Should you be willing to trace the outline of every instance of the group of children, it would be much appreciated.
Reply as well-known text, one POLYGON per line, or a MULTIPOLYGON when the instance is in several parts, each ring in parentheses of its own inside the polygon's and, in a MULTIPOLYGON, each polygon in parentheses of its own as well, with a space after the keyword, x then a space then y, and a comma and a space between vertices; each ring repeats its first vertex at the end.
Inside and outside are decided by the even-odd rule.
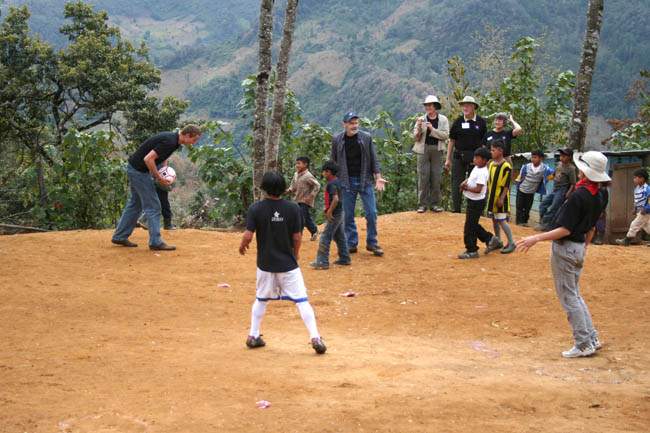
POLYGON ((320 234, 319 248, 316 261, 309 264, 313 267, 320 270, 329 269, 329 255, 330 245, 333 240, 337 245, 339 258, 332 263, 340 265, 351 265, 350 252, 348 248, 343 223, 343 213, 341 197, 341 184, 337 176, 339 168, 334 161, 327 161, 322 167, 321 171, 323 177, 327 182, 324 194, 325 207, 324 211, 326 216, 327 222, 323 233, 319 232, 313 220, 311 213, 315 198, 320 189, 320 182, 309 172, 310 160, 308 156, 299 156, 296 161, 296 170, 290 186, 285 192, 287 194, 294 193, 294 201, 300 206, 305 225, 312 235, 310 240, 315 241, 320 234))
MULTIPOLYGON (((605 187, 611 180, 606 171, 607 159, 600 151, 573 155, 569 148, 560 149, 561 161, 555 170, 555 178, 563 182, 544 200, 543 233, 523 238, 515 244, 508 221, 510 208, 509 195, 512 166, 504 157, 505 143, 498 138, 490 142, 490 150, 482 146, 474 152, 473 170, 460 187, 468 202, 464 232, 465 252, 459 255, 460 259, 479 258, 477 239, 487 244, 485 254, 500 248, 503 255, 517 250, 525 252, 539 241, 552 240, 551 267, 558 297, 573 330, 574 346, 561 355, 570 358, 590 356, 603 347, 578 286, 587 246, 593 236, 596 224, 607 205, 608 197, 605 187), (494 235, 481 227, 478 221, 486 206, 493 223, 494 235), (552 212, 558 202, 556 215, 547 218, 547 212, 552 212), (507 244, 503 244, 500 235, 501 230, 505 233, 507 244), (577 182, 574 167, 578 169, 577 182)), ((310 334, 312 348, 320 355, 327 349, 318 331, 314 312, 308 300, 306 287, 297 261, 305 222, 314 239, 320 234, 311 219, 310 209, 320 187, 309 171, 309 157, 299 157, 296 163, 297 171, 288 190, 282 174, 276 171, 265 173, 261 187, 266 196, 265 200, 251 205, 247 214, 246 227, 239 249, 244 255, 255 233, 258 242, 256 297, 252 309, 250 331, 245 343, 250 349, 266 345, 260 334, 261 322, 269 300, 291 300, 295 303, 310 334), (282 193, 293 193, 298 204, 282 199, 282 193)), ((341 186, 337 177, 338 167, 334 161, 329 161, 322 166, 322 175, 327 182, 325 197, 326 227, 320 235, 317 259, 310 265, 317 269, 328 269, 330 243, 336 241, 339 257, 333 264, 349 265, 351 261, 343 228, 343 215, 341 203, 341 186)), ((523 167, 517 181, 518 190, 517 223, 526 223, 535 192, 544 194, 547 182, 553 178, 554 172, 543 161, 543 151, 533 151, 530 163, 523 167)), ((650 233, 650 188, 647 184, 648 174, 644 169, 634 172, 635 192, 635 219, 626 237, 618 242, 628 246, 631 239, 642 228, 650 233)))
MULTIPOLYGON (((491 141, 489 150, 485 147, 480 147, 474 152, 473 169, 468 178, 461 183, 460 188, 467 201, 466 219, 464 230, 464 240, 466 251, 458 256, 461 259, 479 258, 477 239, 487 244, 485 255, 500 248, 502 254, 508 254, 514 251, 516 247, 508 220, 510 209, 510 186, 512 170, 511 164, 504 158, 505 144, 501 139, 491 141), (480 225, 479 220, 485 208, 487 203, 488 216, 493 220, 494 235, 480 225), (502 229, 507 239, 505 247, 500 234, 502 229)), ((534 193, 539 187, 536 183, 538 178, 536 172, 544 173, 543 166, 539 171, 540 159, 538 155, 529 171, 534 174, 528 176, 529 181, 523 185, 527 188, 531 188, 534 193)), ((527 217, 530 207, 521 206, 521 212, 527 217)), ((543 183, 540 176, 538 182, 543 183)))

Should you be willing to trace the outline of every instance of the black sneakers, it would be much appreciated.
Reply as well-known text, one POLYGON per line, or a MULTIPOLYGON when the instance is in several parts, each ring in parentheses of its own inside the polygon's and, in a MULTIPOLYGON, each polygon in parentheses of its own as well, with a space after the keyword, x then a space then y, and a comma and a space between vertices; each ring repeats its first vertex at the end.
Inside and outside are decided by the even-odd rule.
POLYGON ((484 253, 486 255, 490 253, 490 252, 504 247, 503 243, 498 237, 494 236, 493 236, 488 243, 484 253))
POLYGON ((176 250, 176 246, 169 245, 164 242, 160 243, 162 244, 156 245, 150 245, 149 248, 150 250, 159 251, 171 251, 176 250))
POLYGON ((478 251, 471 252, 467 251, 464 251, 466 252, 460 254, 458 257, 460 259, 472 259, 479 258, 479 254, 478 251))
POLYGON ((124 240, 119 240, 113 239, 110 241, 114 244, 119 245, 126 247, 135 247, 139 246, 137 244, 130 241, 128 239, 124 240))
POLYGON ((249 348, 256 348, 265 346, 265 342, 261 337, 261 333, 257 338, 250 336, 247 337, 246 344, 249 348))
POLYGON ((371 251, 376 256, 382 256, 384 253, 383 249, 380 246, 376 245, 367 245, 366 248, 367 251, 371 251))
POLYGON ((323 342, 321 337, 317 337, 319 338, 313 338, 311 339, 311 343, 313 348, 316 352, 318 354, 323 354, 325 353, 327 349, 324 343, 323 342))

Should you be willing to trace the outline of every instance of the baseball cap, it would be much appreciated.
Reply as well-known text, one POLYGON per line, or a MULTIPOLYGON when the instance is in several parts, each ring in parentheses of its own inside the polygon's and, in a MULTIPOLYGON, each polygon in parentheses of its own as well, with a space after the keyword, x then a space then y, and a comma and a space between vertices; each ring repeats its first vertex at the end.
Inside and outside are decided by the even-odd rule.
POLYGON ((567 146, 565 146, 557 150, 562 154, 564 154, 568 156, 572 156, 573 154, 573 150, 567 146))
POLYGON ((343 122, 347 123, 348 122, 352 119, 354 118, 358 118, 359 116, 353 111, 346 113, 343 118, 343 122))

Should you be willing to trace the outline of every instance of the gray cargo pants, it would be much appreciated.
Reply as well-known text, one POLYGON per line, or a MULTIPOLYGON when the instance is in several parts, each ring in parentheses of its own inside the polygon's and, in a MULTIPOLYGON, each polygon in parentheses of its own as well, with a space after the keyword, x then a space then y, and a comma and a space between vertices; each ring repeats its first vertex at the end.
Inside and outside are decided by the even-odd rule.
POLYGON ((579 285, 579 279, 582 271, 586 249, 585 242, 581 243, 565 240, 557 240, 552 242, 550 259, 557 297, 565 311, 569 322, 572 328, 576 347, 581 348, 592 344, 592 340, 598 336, 593 324, 588 308, 580 294, 579 285))

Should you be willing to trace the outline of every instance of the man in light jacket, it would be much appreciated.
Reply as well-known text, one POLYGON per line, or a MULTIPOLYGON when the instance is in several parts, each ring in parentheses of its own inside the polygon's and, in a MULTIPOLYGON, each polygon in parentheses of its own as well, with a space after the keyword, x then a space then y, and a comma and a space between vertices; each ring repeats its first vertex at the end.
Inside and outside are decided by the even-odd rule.
POLYGON ((422 213, 426 211, 427 207, 434 212, 442 212, 440 205, 440 184, 443 166, 443 154, 449 134, 449 121, 445 116, 436 112, 442 107, 436 95, 428 95, 423 102, 426 114, 418 118, 413 132, 414 138, 412 149, 417 156, 417 163, 419 198, 419 206, 417 212, 422 213))

